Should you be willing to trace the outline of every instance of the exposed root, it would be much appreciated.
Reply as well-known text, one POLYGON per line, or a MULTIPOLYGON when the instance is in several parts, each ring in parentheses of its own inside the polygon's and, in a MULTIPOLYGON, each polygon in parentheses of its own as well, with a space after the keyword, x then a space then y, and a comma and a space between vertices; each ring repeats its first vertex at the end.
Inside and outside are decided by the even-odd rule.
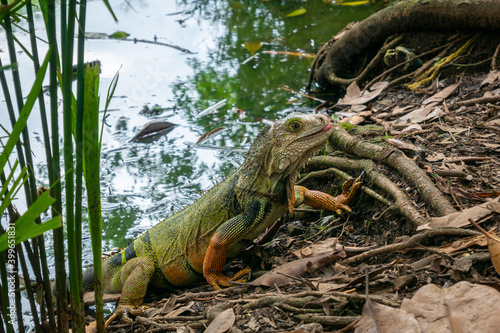
POLYGON ((471 43, 477 39, 477 35, 470 39, 461 47, 455 52, 441 60, 435 65, 420 76, 416 79, 414 83, 408 85, 409 90, 415 90, 423 84, 432 81, 437 75, 442 67, 451 62, 459 56, 468 48, 471 43))
POLYGON ((355 155, 362 158, 368 158, 385 164, 395 169, 402 174, 411 182, 427 204, 431 206, 438 215, 441 216, 456 212, 452 205, 427 176, 425 172, 416 165, 415 162, 409 159, 400 151, 396 149, 389 149, 360 140, 348 134, 341 126, 337 126, 336 130, 331 133, 330 141, 334 147, 347 153, 355 155))
POLYGON ((406 241, 399 243, 392 244, 368 251, 358 255, 345 259, 340 263, 347 264, 352 264, 359 261, 363 261, 378 255, 409 249, 415 247, 424 242, 429 238, 441 236, 454 236, 465 237, 478 235, 481 233, 474 230, 469 230, 457 228, 439 228, 437 229, 431 229, 413 236, 406 241))
POLYGON ((334 165, 340 168, 347 169, 364 170, 369 180, 394 198, 397 207, 402 215, 406 218, 413 224, 415 228, 421 225, 428 223, 429 221, 419 213, 401 189, 384 175, 378 172, 375 163, 370 160, 352 160, 345 158, 325 156, 318 156, 312 159, 311 164, 334 165))

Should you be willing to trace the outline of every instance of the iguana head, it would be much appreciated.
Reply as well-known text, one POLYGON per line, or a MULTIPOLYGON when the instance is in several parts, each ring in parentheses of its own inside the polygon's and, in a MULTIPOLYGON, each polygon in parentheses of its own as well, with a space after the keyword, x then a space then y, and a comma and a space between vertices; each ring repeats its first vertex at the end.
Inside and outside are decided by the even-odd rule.
POLYGON ((296 176, 299 170, 310 157, 318 152, 318 150, 324 146, 330 134, 331 130, 330 120, 326 115, 320 114, 305 114, 293 113, 283 119, 276 121, 271 127, 269 131, 270 142, 270 155, 267 162, 268 170, 268 176, 275 174, 281 174, 283 178, 293 175, 296 176))
POLYGON ((290 204, 294 203, 293 190, 293 185, 300 169, 310 157, 317 153, 325 144, 332 130, 329 117, 322 114, 307 114, 293 113, 282 119, 277 121, 271 126, 264 128, 254 142, 241 169, 242 176, 237 187, 251 187, 256 191, 263 193, 272 193, 277 183, 283 180, 287 181, 287 192, 290 204))

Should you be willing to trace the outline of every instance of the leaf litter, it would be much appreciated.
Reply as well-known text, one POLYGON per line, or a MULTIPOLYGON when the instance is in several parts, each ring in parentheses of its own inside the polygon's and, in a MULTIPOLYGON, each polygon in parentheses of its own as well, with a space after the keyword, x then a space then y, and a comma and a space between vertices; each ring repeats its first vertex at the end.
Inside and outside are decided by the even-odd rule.
MULTIPOLYGON (((438 216, 405 178, 379 161, 376 168, 404 191, 412 205, 427 219, 428 223, 417 230, 388 203, 383 204, 365 193, 359 194, 352 203, 353 214, 344 216, 332 224, 321 223, 320 212, 298 211, 295 215, 283 218, 274 239, 255 243, 227 265, 225 275, 250 265, 255 275, 247 285, 239 285, 216 292, 205 283, 174 290, 153 292, 146 301, 147 306, 165 311, 151 311, 149 319, 185 331, 201 332, 211 326, 215 332, 267 332, 272 331, 305 332, 332 331, 347 327, 345 332, 497 332, 500 324, 500 302, 499 285, 500 249, 495 237, 487 237, 471 226, 469 219, 479 223, 487 234, 495 234, 500 220, 500 134, 499 130, 500 108, 498 102, 477 100, 500 87, 498 74, 493 72, 469 76, 442 78, 426 89, 411 93, 401 86, 387 89, 374 86, 367 93, 353 85, 342 101, 358 119, 357 136, 365 140, 385 144, 391 157, 395 150, 403 152, 404 158, 413 159, 454 206, 456 213, 438 216), (378 127, 365 126, 367 122, 375 123, 378 127), (369 294, 365 295, 367 275, 369 294)), ((338 194, 338 187, 330 187, 333 174, 313 178, 305 186, 338 194)), ((388 198, 375 181, 369 180, 365 186, 388 198)), ((109 330, 130 332, 130 326, 119 324, 109 330)), ((143 330, 156 328, 139 320, 143 330)), ((204 112, 200 116, 218 110, 216 106, 204 112)))

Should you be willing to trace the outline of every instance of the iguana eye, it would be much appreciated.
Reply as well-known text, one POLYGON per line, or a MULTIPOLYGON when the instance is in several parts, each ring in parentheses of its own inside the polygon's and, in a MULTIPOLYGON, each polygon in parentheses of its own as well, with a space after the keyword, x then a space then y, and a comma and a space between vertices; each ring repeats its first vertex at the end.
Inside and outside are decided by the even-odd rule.
POLYGON ((299 130, 300 130, 301 126, 301 124, 300 122, 295 120, 296 121, 291 121, 288 125, 290 131, 295 132, 299 130))

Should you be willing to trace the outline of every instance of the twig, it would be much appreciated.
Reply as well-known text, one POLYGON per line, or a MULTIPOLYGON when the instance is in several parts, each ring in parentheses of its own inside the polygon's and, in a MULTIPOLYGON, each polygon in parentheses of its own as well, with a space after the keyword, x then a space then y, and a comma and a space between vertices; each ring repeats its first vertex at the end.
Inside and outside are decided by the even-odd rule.
POLYGON ((169 47, 180 51, 186 53, 191 54, 195 54, 195 53, 189 50, 173 44, 166 43, 148 40, 142 39, 132 38, 134 39, 124 38, 109 38, 99 37, 85 36, 86 39, 102 39, 100 40, 108 39, 120 41, 125 41, 137 43, 145 43, 152 44, 169 47))
POLYGON ((219 290, 216 290, 207 292, 203 292, 193 293, 189 292, 185 293, 178 297, 177 302, 177 303, 184 302, 194 299, 201 298, 214 297, 221 294, 224 295, 229 295, 235 293, 239 293, 249 288, 247 287, 249 286, 239 286, 235 287, 231 287, 219 290))
POLYGON ((308 95, 291 89, 286 86, 281 86, 280 89, 294 93, 304 97, 309 98, 313 100, 315 100, 322 103, 324 103, 327 101, 311 96, 308 95))
POLYGON ((446 159, 441 162, 444 163, 462 163, 460 162, 468 163, 480 161, 490 160, 492 158, 490 157, 456 157, 458 158, 446 159))
POLYGON ((167 331, 176 331, 178 327, 169 325, 167 324, 157 323, 157 322, 147 318, 139 316, 138 315, 135 319, 135 323, 147 325, 151 326, 155 326, 167 331))
MULTIPOLYGON (((236 300, 233 302, 249 302, 246 304, 242 305, 242 310, 251 309, 258 307, 265 307, 273 305, 277 302, 291 304, 295 302, 296 306, 302 306, 299 304, 304 304, 325 296, 341 297, 349 301, 362 303, 366 301, 366 297, 364 295, 355 293, 349 294, 344 292, 334 291, 321 292, 319 291, 306 291, 298 293, 285 295, 274 293, 269 293, 261 295, 253 295, 254 299, 249 301, 249 298, 236 300)), ((377 295, 371 296, 371 300, 378 303, 393 307, 399 307, 399 303, 377 295)))

